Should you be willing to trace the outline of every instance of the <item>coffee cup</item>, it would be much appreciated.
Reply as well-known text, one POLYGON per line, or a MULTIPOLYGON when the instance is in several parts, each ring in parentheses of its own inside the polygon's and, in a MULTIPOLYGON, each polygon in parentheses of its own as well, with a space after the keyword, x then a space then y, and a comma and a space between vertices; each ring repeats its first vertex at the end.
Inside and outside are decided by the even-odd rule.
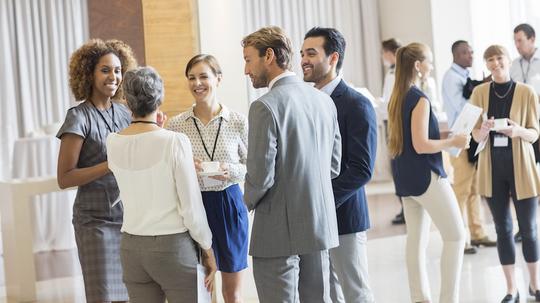
POLYGON ((508 127, 508 123, 507 118, 501 118, 497 119, 494 119, 494 129, 503 129, 507 127, 508 127))
POLYGON ((207 172, 205 173, 212 172, 218 172, 220 169, 220 162, 218 161, 208 161, 206 162, 202 162, 201 165, 203 172, 207 172))

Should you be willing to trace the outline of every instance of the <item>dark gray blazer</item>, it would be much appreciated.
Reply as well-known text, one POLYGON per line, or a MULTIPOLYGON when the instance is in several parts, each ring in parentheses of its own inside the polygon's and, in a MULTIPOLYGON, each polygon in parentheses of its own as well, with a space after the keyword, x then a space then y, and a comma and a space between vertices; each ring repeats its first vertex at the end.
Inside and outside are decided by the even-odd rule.
POLYGON ((337 177, 340 169, 341 151, 341 141, 335 105, 330 97, 300 80, 295 76, 287 76, 277 81, 270 91, 251 104, 249 112, 249 139, 244 200, 249 210, 256 210, 251 235, 250 254, 257 257, 275 257, 305 254, 338 246, 338 234, 335 207, 331 179, 337 177))

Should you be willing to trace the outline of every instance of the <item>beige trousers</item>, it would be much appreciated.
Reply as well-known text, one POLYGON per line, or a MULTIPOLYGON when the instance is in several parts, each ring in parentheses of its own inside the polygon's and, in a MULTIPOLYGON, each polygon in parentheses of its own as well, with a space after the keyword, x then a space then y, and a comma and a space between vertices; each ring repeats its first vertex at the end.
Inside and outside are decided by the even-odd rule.
POLYGON ((476 240, 485 237, 486 233, 483 227, 481 212, 481 198, 477 191, 477 170, 474 164, 471 164, 468 160, 466 151, 462 151, 458 157, 451 157, 451 163, 454 169, 454 182, 452 186, 456 196, 461 212, 465 226, 469 231, 467 239, 467 243, 470 243, 470 239, 476 240))
POLYGON ((441 282, 440 303, 459 303, 459 287, 465 241, 465 231, 463 223, 454 193, 447 179, 432 173, 430 185, 425 193, 419 196, 410 196, 402 198, 407 229, 406 255, 409 284, 412 302, 431 300, 429 281, 426 266, 426 252, 430 234, 431 218, 439 230, 443 241, 443 251, 440 259, 441 267, 441 282))

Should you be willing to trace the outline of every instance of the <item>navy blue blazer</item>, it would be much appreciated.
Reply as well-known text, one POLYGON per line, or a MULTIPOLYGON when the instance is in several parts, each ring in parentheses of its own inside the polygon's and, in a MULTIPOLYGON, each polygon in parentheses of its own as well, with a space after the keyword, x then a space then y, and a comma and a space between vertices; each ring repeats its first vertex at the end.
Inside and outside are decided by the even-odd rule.
POLYGON ((341 80, 331 95, 337 109, 339 127, 342 139, 342 154, 340 175, 332 181, 334 197, 335 198, 339 235, 366 231, 370 226, 367 201, 364 187, 372 177, 375 162, 377 139, 377 127, 376 114, 372 105, 368 99, 341 80))

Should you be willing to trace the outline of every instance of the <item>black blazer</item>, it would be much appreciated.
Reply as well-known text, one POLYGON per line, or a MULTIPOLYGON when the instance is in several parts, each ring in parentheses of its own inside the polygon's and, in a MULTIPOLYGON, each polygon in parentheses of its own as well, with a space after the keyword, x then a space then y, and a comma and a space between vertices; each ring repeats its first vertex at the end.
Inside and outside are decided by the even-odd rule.
POLYGON ((341 80, 331 95, 337 109, 339 127, 342 139, 342 154, 340 175, 332 181, 337 214, 338 230, 340 235, 364 231, 370 227, 367 201, 364 187, 372 177, 376 156, 377 134, 377 124, 375 111, 371 103, 368 99, 341 80))

